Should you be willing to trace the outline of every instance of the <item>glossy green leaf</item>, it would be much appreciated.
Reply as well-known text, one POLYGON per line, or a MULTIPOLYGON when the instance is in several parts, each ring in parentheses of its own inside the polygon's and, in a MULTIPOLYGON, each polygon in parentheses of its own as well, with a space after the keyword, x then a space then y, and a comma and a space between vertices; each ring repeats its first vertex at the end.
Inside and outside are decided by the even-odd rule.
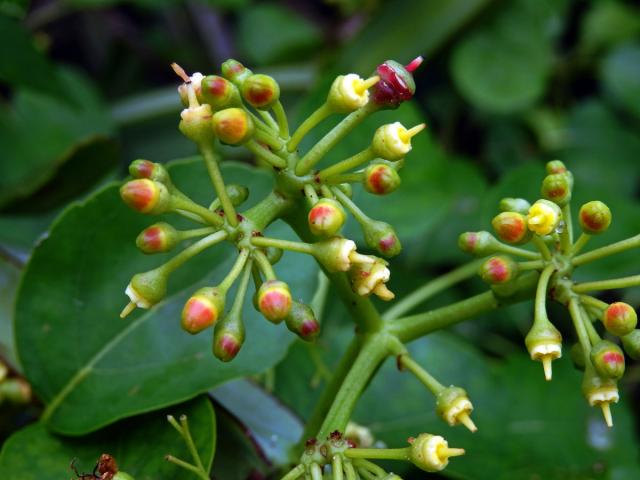
POLYGON ((35 423, 14 434, 4 445, 0 455, 0 478, 27 480, 56 480, 75 477, 69 466, 72 459, 77 458, 76 465, 80 473, 92 471, 97 460, 102 453, 108 453, 114 456, 121 471, 129 473, 137 480, 161 479, 166 480, 184 480, 198 478, 163 459, 168 453, 191 462, 191 457, 182 439, 166 419, 166 415, 171 414, 177 418, 183 414, 187 415, 191 433, 204 465, 211 465, 216 447, 216 419, 210 402, 205 396, 168 409, 125 420, 98 432, 81 438, 64 437, 50 433, 43 423, 35 423))
POLYGON ((14 303, 20 272, 18 266, 3 259, 0 259, 0 358, 3 358, 10 362, 12 366, 17 366, 17 359, 15 353, 12 316, 14 303))
MULTIPOLYGON (((127 301, 123 290, 134 273, 148 270, 162 263, 170 253, 160 258, 144 256, 135 247, 135 236, 146 226, 158 220, 129 211, 120 200, 117 185, 111 185, 80 204, 73 204, 58 218, 46 239, 36 248, 26 269, 16 306, 16 334, 20 360, 35 390, 48 406, 44 415, 52 429, 63 433, 82 434, 121 418, 182 401, 225 381, 264 370, 281 359, 294 336, 282 325, 275 326, 264 320, 251 306, 251 294, 247 298, 244 313, 248 338, 238 357, 228 364, 221 363, 211 355, 211 332, 192 337, 181 330, 179 318, 184 301, 203 283, 212 284, 219 282, 232 263, 234 250, 225 244, 211 248, 172 274, 167 299, 149 311, 138 311, 125 320, 118 319, 118 312, 127 301)), ((275 270, 290 285, 296 298, 309 299, 316 281, 315 264, 302 255, 286 254, 275 270)), ((176 184, 198 201, 209 204, 213 194, 204 166, 198 160, 176 163, 170 170, 176 184)), ((249 204, 255 203, 267 194, 272 182, 268 174, 230 163, 222 169, 227 182, 248 184, 251 192, 249 204)), ((277 236, 288 236, 279 223, 267 231, 277 236)))
POLYGON ((553 24, 558 9, 564 2, 529 0, 519 0, 505 5, 492 20, 481 25, 467 36, 456 47, 451 59, 451 72, 458 88, 467 99, 479 108, 498 113, 508 113, 524 109, 530 105, 542 95, 552 64, 552 47, 550 31, 553 31, 553 24))
POLYGON ((613 98, 618 105, 628 110, 640 118, 640 43, 630 43, 621 46, 610 53, 603 61, 600 68, 600 75, 604 88, 613 98))

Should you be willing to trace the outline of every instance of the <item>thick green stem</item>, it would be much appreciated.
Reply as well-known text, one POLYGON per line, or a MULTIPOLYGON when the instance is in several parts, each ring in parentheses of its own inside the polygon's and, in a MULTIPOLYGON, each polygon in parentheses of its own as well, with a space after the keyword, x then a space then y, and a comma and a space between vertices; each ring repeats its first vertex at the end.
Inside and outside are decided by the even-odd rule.
POLYGON ((592 262, 630 249, 640 247, 640 234, 635 236, 586 253, 575 257, 572 261, 573 266, 577 266, 592 262))
POLYGON ((246 218, 253 222, 257 231, 262 231, 275 220, 286 214, 287 212, 294 204, 292 200, 286 196, 276 191, 272 191, 268 196, 248 210, 242 213, 246 218))
POLYGON ((583 293, 592 291, 616 289, 640 286, 640 275, 635 275, 614 279, 604 280, 575 284, 572 288, 575 293, 583 293))
POLYGON ((223 178, 220 171, 218 163, 218 158, 212 146, 204 144, 199 147, 204 158, 207 169, 217 195, 220 200, 227 222, 233 227, 237 226, 238 222, 235 209, 227 193, 223 178))

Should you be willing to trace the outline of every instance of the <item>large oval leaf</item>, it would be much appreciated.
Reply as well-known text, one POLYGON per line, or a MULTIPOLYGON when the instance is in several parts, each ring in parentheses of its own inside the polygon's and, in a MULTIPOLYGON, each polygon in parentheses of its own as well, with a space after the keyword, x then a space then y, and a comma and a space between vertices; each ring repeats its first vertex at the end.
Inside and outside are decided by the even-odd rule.
MULTIPOLYGON (((128 210, 120 201, 117 185, 111 185, 81 204, 75 204, 64 212, 53 226, 49 236, 36 249, 25 271, 16 306, 15 327, 18 352, 25 372, 37 393, 47 404, 45 418, 55 431, 70 434, 86 433, 123 417, 180 402, 230 379, 259 372, 274 364, 284 355, 293 336, 282 325, 273 326, 252 309, 249 294, 244 311, 248 339, 238 357, 229 364, 222 364, 211 355, 211 336, 209 332, 193 337, 183 332, 179 325, 180 312, 186 298, 200 285, 220 282, 236 255, 230 245, 222 245, 205 252, 172 274, 167 299, 149 311, 138 311, 126 320, 119 320, 118 313, 126 299, 123 292, 132 274, 158 266, 164 259, 146 257, 135 249, 135 237, 145 226, 156 221, 128 210)), ((294 286, 293 295, 309 300, 316 279, 314 262, 299 255, 286 255, 276 268, 280 276, 294 286)), ((204 166, 194 160, 175 164, 170 170, 174 181, 195 199, 204 203, 211 200, 212 192, 204 166)), ((250 203, 255 203, 269 191, 271 180, 268 174, 237 165, 225 166, 223 173, 229 182, 247 184, 251 191, 250 203)), ((288 233, 280 227, 276 236, 288 233)))
POLYGON ((76 457, 79 472, 90 472, 101 454, 106 453, 113 455, 122 470, 132 475, 138 480, 148 480, 161 478, 165 480, 180 480, 196 477, 165 461, 164 456, 168 453, 186 460, 192 460, 182 439, 166 420, 166 415, 171 414, 177 417, 184 414, 189 418, 191 433, 204 465, 211 466, 216 446, 216 421, 212 405, 205 396, 167 410, 125 420, 104 430, 82 438, 63 437, 50 433, 43 423, 36 423, 21 430, 7 440, 0 455, 0 478, 27 480, 59 480, 74 476, 69 467, 71 460, 76 457))

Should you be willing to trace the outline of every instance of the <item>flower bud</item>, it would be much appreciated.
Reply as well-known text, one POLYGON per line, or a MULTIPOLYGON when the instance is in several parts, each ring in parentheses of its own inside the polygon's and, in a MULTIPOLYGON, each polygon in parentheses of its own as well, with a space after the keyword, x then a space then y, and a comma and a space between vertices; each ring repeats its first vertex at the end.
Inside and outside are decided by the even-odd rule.
POLYGON ((389 60, 378 66, 375 73, 381 78, 372 88, 372 99, 375 104, 382 108, 391 109, 395 109, 403 102, 411 99, 415 91, 415 84, 412 73, 422 62, 422 57, 418 57, 405 67, 394 60, 389 60))
POLYGON ((327 98, 327 102, 332 110, 337 113, 348 113, 362 107, 368 103, 369 99, 369 93, 368 89, 380 79, 377 77, 372 77, 372 79, 364 80, 356 74, 339 75, 334 81, 331 87, 327 98))
POLYGON ((396 296, 385 286, 390 277, 390 272, 385 261, 374 257, 374 263, 357 263, 352 266, 350 270, 350 277, 353 291, 361 296, 367 296, 373 293, 383 300, 387 301, 391 300, 396 296))
POLYGON ((168 223, 162 222, 149 226, 141 232, 136 239, 136 245, 143 253, 150 254, 167 252, 175 247, 179 241, 179 235, 176 229, 168 223))
POLYGON ((193 106, 182 110, 181 115, 181 120, 179 124, 180 131, 190 140, 198 144, 210 142, 213 138, 213 133, 211 129, 211 120, 213 113, 211 107, 207 104, 193 106))
POLYGON ((338 237, 334 237, 314 244, 313 254, 316 259, 327 271, 331 273, 348 271, 352 265, 351 255, 356 253, 356 245, 353 241, 338 237))
POLYGON ((546 199, 555 203, 561 207, 569 203, 571 199, 571 182, 568 173, 558 173, 547 175, 543 181, 541 189, 541 195, 546 199))
POLYGON ((237 184, 227 184, 226 187, 226 191, 229 198, 232 204, 237 207, 246 201, 249 195, 249 190, 247 187, 237 184))
POLYGON ((280 261, 284 252, 283 251, 282 249, 274 247, 267 247, 265 250, 265 254, 269 262, 273 265, 280 261))
POLYGON ((604 378, 620 379, 624 373, 625 367, 624 354, 618 345, 606 340, 601 340, 593 346, 590 355, 591 361, 598 375, 604 378))
POLYGON ((217 324, 214 331, 213 352, 218 359, 224 362, 228 362, 234 359, 238 353, 245 339, 245 332, 243 323, 239 313, 232 311, 217 324))
POLYGON ((463 455, 465 453, 463 449, 455 448, 449 448, 448 443, 444 438, 440 436, 423 433, 413 440, 410 447, 409 460, 417 467, 428 472, 437 472, 442 470, 448 465, 450 457, 463 455))
POLYGON ((631 333, 635 328, 637 324, 637 313, 631 305, 623 302, 615 302, 608 306, 603 313, 602 321, 607 331, 614 335, 621 337, 631 333))
POLYGON ((621 338, 623 346, 625 351, 629 356, 631 358, 635 360, 640 360, 640 329, 636 329, 621 338))
POLYGON ((488 259, 480 266, 479 274, 484 282, 490 285, 496 285, 509 283, 517 277, 519 269, 518 265, 514 260, 507 256, 499 255, 488 259))
POLYGON ((241 101, 238 88, 228 80, 222 77, 215 75, 208 75, 202 79, 201 86, 201 92, 199 98, 203 103, 209 104, 214 111, 221 110, 230 107, 241 105, 241 101))
POLYGON ((129 167, 129 174, 136 179, 145 178, 162 183, 166 185, 170 184, 170 180, 169 175, 165 167, 161 164, 142 159, 139 159, 132 162, 129 167))
POLYGON ((191 76, 187 78, 189 82, 182 83, 178 88, 178 93, 180 97, 182 103, 185 107, 189 106, 189 92, 188 94, 189 84, 193 89, 198 99, 201 94, 201 83, 204 76, 199 72, 194 72, 191 76))
POLYGON ((492 219, 492 225, 498 238, 503 241, 510 244, 522 244, 527 242, 531 238, 531 234, 527 226, 527 220, 524 215, 516 212, 502 212, 492 219))
POLYGON ((375 441, 374 437, 370 429, 355 422, 349 420, 344 433, 344 438, 357 448, 369 448, 373 446, 375 441))
POLYGON ((221 69, 222 74, 225 78, 229 80, 237 86, 240 86, 249 76, 254 75, 252 71, 236 60, 232 59, 228 59, 222 64, 221 69))
POLYGON ((171 202, 171 197, 169 192, 165 186, 161 183, 146 179, 137 179, 126 182, 120 189, 120 194, 123 201, 131 208, 141 213, 152 214, 158 214, 163 213, 169 210, 171 202))
POLYGON ((385 195, 393 192, 400 186, 401 180, 399 175, 395 168, 385 163, 372 163, 364 170, 363 185, 367 192, 378 195, 385 195))
POLYGON ((548 319, 535 322, 525 338, 525 344, 532 360, 542 362, 544 370, 545 378, 549 382, 552 378, 552 369, 551 362, 561 357, 562 345, 562 335, 548 319))
POLYGON ((150 271, 134 275, 125 290, 126 295, 130 298, 130 302, 122 312, 120 316, 123 318, 130 313, 132 309, 136 307, 140 308, 147 309, 158 303, 165 297, 167 288, 167 278, 168 276, 162 267, 160 267, 150 271))
POLYGON ((514 212, 519 213, 523 215, 527 214, 531 206, 527 200, 520 198, 502 198, 499 203, 499 209, 504 212, 514 212))
POLYGON ((552 174, 559 174, 568 172, 568 171, 565 165, 562 161, 558 160, 555 160, 547 162, 546 166, 546 170, 547 174, 551 175, 552 174))
POLYGON ((316 338, 320 330, 320 326, 312 309, 307 305, 296 301, 292 301, 290 310, 285 319, 285 323, 288 329, 304 340, 310 341, 316 338))
POLYGON ((280 96, 280 88, 277 82, 270 76, 262 74, 253 74, 246 78, 240 87, 243 98, 252 106, 257 109, 266 110, 278 101, 280 96))
POLYGON ((348 198, 352 198, 353 196, 353 190, 352 186, 348 183, 342 183, 338 185, 337 184, 337 188, 341 190, 348 198))
POLYGON ((598 375, 593 368, 589 367, 585 371, 582 386, 582 391, 590 406, 597 406, 601 407, 606 422, 609 427, 613 426, 610 408, 610 403, 617 403, 619 399, 619 394, 615 380, 609 378, 605 378, 598 375))
POLYGON ((580 343, 575 343, 570 350, 570 356, 574 367, 578 370, 584 371, 585 367, 585 363, 584 350, 580 343))
POLYGON ((16 405, 23 405, 29 403, 32 398, 32 390, 30 384, 25 380, 21 378, 9 378, 0 383, 0 404, 5 400, 16 405))
POLYGON ((340 203, 335 200, 328 198, 321 198, 310 210, 308 216, 308 222, 311 233, 317 236, 331 236, 335 234, 341 229, 345 222, 346 218, 345 212, 340 203))
POLYGON ((436 413, 446 422, 451 426, 459 424, 464 424, 471 432, 475 432, 477 428, 471 419, 469 415, 472 411, 473 407, 469 399, 465 390, 459 387, 450 386, 444 389, 437 394, 436 403, 436 413))
POLYGON ((214 132, 221 142, 231 145, 237 145, 247 142, 253 135, 255 130, 253 121, 247 112, 243 109, 234 107, 225 109, 215 113, 212 118, 211 124, 214 132))
POLYGON ((380 254, 388 258, 398 255, 402 249, 401 243, 394 230, 388 223, 380 221, 370 221, 362 224, 365 242, 369 247, 374 249, 380 254))
POLYGON ((375 132, 371 147, 376 156, 389 161, 396 161, 402 159, 412 149, 411 142, 411 138, 421 131, 427 126, 423 123, 416 126, 410 129, 406 129, 400 122, 396 122, 381 126, 375 132))
POLYGON ((581 206, 579 213, 579 218, 580 224, 584 232, 590 234, 599 234, 605 232, 610 226, 612 217, 611 212, 607 205, 599 201, 591 201, 581 206))
POLYGON ((548 235, 553 232, 559 225, 562 218, 560 207, 551 201, 545 200, 538 200, 533 204, 529 210, 527 220, 529 230, 541 236, 548 235))
POLYGON ((259 288, 257 297, 259 310, 266 319, 274 323, 279 323, 287 317, 291 308, 292 302, 291 294, 288 285, 284 282, 277 280, 270 280, 263 283, 259 288))
POLYGON ((496 253, 499 246, 500 245, 496 238, 490 233, 486 231, 481 231, 477 232, 466 232, 460 235, 458 239, 458 245, 461 250, 472 255, 480 257, 496 253))
POLYGON ((181 325, 184 330, 192 334, 198 333, 210 326, 215 324, 224 310, 225 304, 225 294, 219 287, 205 287, 200 289, 187 300, 182 312, 181 325))

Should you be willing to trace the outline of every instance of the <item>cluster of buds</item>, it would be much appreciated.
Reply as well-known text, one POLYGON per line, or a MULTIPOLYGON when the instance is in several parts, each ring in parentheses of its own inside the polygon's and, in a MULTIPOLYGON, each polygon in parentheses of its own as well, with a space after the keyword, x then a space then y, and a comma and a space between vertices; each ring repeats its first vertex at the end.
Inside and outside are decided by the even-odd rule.
POLYGON ((213 327, 213 354, 225 362, 237 356, 245 339, 242 307, 250 284, 255 287, 253 306, 272 324, 284 323, 287 328, 305 340, 314 340, 321 327, 310 307, 294 299, 288 285, 277 277, 274 266, 286 250, 312 255, 328 274, 346 274, 356 295, 374 295, 389 301, 395 295, 386 287, 391 273, 384 258, 357 252, 355 242, 340 235, 349 212, 362 227, 365 244, 377 254, 387 258, 401 253, 400 241, 390 224, 369 218, 352 200, 352 184, 361 184, 367 192, 377 195, 388 195, 400 185, 399 171, 412 147, 412 138, 425 128, 424 123, 409 129, 397 122, 378 127, 368 147, 352 156, 320 170, 314 169, 315 165, 366 116, 382 109, 392 109, 412 97, 415 90, 412 73, 423 60, 418 58, 405 67, 395 61, 386 61, 367 79, 354 74, 341 75, 334 81, 324 104, 290 136, 288 120, 280 100, 280 87, 273 77, 253 72, 236 60, 224 61, 220 75, 187 74, 177 63, 171 66, 183 81, 177 91, 185 108, 180 115, 179 130, 199 147, 216 194, 208 206, 198 204, 176 186, 163 165, 146 160, 136 160, 129 167, 131 178, 120 189, 121 198, 132 209, 147 215, 173 214, 182 216, 197 224, 193 229, 178 230, 164 218, 143 230, 136 239, 136 245, 145 254, 168 253, 185 243, 184 248, 163 264, 149 271, 134 275, 124 291, 130 300, 120 315, 124 318, 137 307, 149 309, 166 298, 170 274, 196 255, 221 242, 228 241, 236 246, 238 255, 230 271, 218 284, 201 287, 188 298, 182 310, 181 326, 188 333, 197 334, 213 327), (216 148, 218 143, 247 148, 261 164, 276 174, 274 191, 252 207, 238 212, 250 195, 245 186, 224 183, 216 148), (278 218, 294 218, 297 212, 304 212, 305 218, 293 224, 301 236, 311 242, 294 242, 265 236, 264 230, 278 218), (302 156, 298 151, 298 145, 305 135, 331 114, 347 114, 334 129, 302 156), (235 284, 235 297, 228 308, 227 295, 235 284))
POLYGON ((22 378, 10 375, 9 368, 0 359, 0 405, 6 402, 7 403, 15 405, 23 405, 28 403, 31 401, 32 395, 30 384, 22 378))
POLYGON ((640 246, 640 235, 584 253, 580 253, 591 237, 605 232, 611 224, 611 211, 602 201, 593 200, 581 206, 578 216, 581 235, 575 240, 570 207, 570 202, 574 185, 573 175, 561 161, 555 160, 546 164, 547 175, 542 182, 541 197, 532 204, 521 198, 505 198, 500 203, 501 212, 491 221, 496 236, 486 231, 464 233, 458 238, 461 250, 480 257, 487 257, 480 268, 479 274, 498 296, 507 296, 515 293, 518 277, 537 276, 537 283, 533 324, 524 341, 532 359, 542 363, 546 380, 552 379, 552 361, 562 355, 562 334, 548 318, 546 300, 552 298, 568 308, 578 342, 572 350, 572 357, 577 368, 584 370, 583 392, 590 406, 601 406, 607 425, 612 426, 610 404, 619 401, 617 382, 623 375, 625 367, 625 353, 634 360, 640 357, 640 330, 636 329, 638 316, 632 306, 622 302, 608 304, 588 294, 595 291, 616 289, 640 285, 640 276, 578 283, 572 279, 573 271, 582 265, 640 246), (521 248, 526 244, 532 244, 534 249, 521 248), (622 348, 615 342, 616 337, 621 341, 622 348), (608 334, 611 339, 603 339, 602 334, 608 334))

